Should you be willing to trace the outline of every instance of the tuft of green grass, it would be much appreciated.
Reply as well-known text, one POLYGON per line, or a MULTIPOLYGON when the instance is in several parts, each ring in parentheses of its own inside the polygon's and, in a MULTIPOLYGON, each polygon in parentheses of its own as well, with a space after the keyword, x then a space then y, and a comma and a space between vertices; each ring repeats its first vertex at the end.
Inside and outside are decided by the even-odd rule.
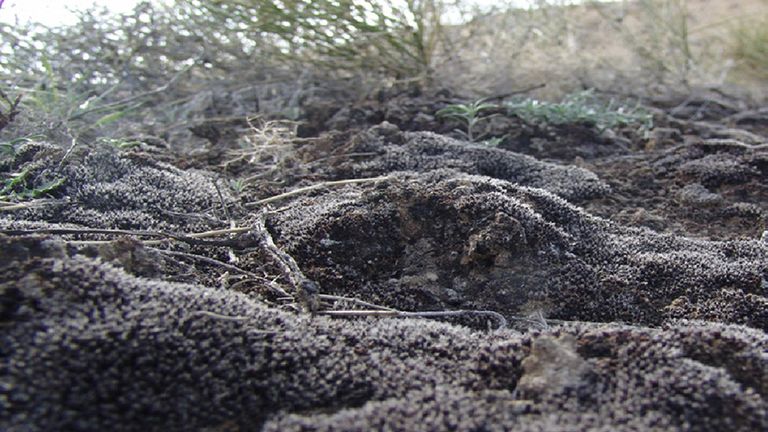
POLYGON ((36 186, 31 186, 29 177, 30 171, 28 167, 19 172, 12 174, 2 182, 2 189, 0 189, 0 200, 5 201, 23 201, 38 198, 47 195, 51 193, 64 184, 65 178, 59 178, 45 182, 36 186))
POLYGON ((573 124, 584 124, 594 127, 601 133, 606 130, 622 126, 637 125, 643 130, 650 130, 653 126, 653 118, 651 114, 642 109, 639 103, 634 106, 618 103, 612 99, 606 103, 599 101, 595 96, 593 90, 587 90, 566 96, 560 103, 545 102, 529 98, 521 101, 506 103, 509 115, 514 115, 532 124, 548 124, 552 125, 573 124))
POLYGON ((475 131, 476 125, 482 120, 490 118, 490 116, 482 116, 482 112, 488 110, 498 108, 498 105, 486 103, 484 99, 465 104, 453 104, 441 109, 436 113, 438 117, 442 117, 455 119, 461 122, 466 130, 457 130, 466 137, 468 141, 473 142, 482 138, 482 136, 476 136, 475 131))
POLYGON ((299 0, 289 1, 267 0, 243 0, 235 2, 220 0, 180 0, 179 3, 203 15, 210 21, 224 26, 228 34, 256 41, 264 41, 273 45, 270 55, 296 60, 333 70, 365 70, 383 73, 393 78, 407 80, 427 80, 432 73, 437 51, 444 37, 442 19, 445 13, 455 2, 443 0, 405 0, 396 6, 380 0, 299 0))
POLYGON ((244 179, 237 178, 239 179, 230 179, 229 181, 229 185, 231 189, 235 192, 236 196, 240 197, 243 193, 244 192, 247 185, 244 179))

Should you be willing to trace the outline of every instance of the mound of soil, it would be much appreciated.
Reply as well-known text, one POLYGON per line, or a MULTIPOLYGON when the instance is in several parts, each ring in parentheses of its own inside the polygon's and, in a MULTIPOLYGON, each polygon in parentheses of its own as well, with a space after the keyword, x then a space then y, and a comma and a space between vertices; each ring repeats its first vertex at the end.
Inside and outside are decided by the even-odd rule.
POLYGON ((325 165, 322 173, 332 178, 353 178, 378 176, 393 172, 427 172, 440 169, 451 169, 460 173, 475 174, 547 190, 568 199, 576 201, 604 195, 609 189, 597 176, 587 170, 576 167, 559 165, 540 161, 532 157, 478 144, 471 144, 428 132, 401 132, 395 125, 385 122, 353 138, 341 151, 350 154, 366 154, 370 156, 362 160, 351 160, 339 159, 337 163, 325 165))
POLYGON ((371 188, 337 191, 297 201, 272 219, 277 242, 301 263, 306 273, 334 294, 354 296, 395 308, 410 310, 472 309, 495 310, 508 316, 540 312, 553 319, 659 325, 673 318, 705 319, 726 323, 739 323, 768 331, 768 301, 765 297, 768 245, 760 241, 723 242, 703 241, 626 228, 590 215, 549 192, 504 181, 440 170, 422 174, 393 175, 371 188), (725 297, 729 299, 727 308, 721 306, 725 297))
MULTIPOLYGON (((218 167, 179 169, 189 162, 160 149, 99 148, 68 154, 46 143, 28 143, 0 165, 3 174, 25 170, 31 183, 64 177, 53 198, 0 213, 0 324, 3 328, 0 427, 4 430, 493 430, 768 430, 768 243, 760 237, 766 212, 766 152, 762 144, 738 145, 706 135, 685 142, 691 123, 645 150, 636 143, 607 151, 609 139, 579 126, 559 128, 557 133, 536 126, 505 137, 501 148, 491 148, 393 123, 433 104, 417 100, 389 118, 361 115, 353 130, 299 142, 279 176, 238 193, 224 185, 230 173, 218 167), (555 150, 562 141, 573 144, 570 151, 555 150)), ((341 124, 349 114, 339 109, 322 121, 341 124)), ((258 168, 239 167, 238 175, 258 174, 258 168)), ((497 127, 515 129, 516 120, 497 127)))
POLYGON ((195 170, 181 170, 167 163, 157 161, 164 155, 144 152, 122 152, 110 146, 99 147, 85 153, 72 156, 59 167, 65 152, 54 145, 33 142, 23 145, 10 160, 5 161, 4 172, 17 172, 24 169, 29 170, 29 178, 60 178, 66 180, 56 193, 61 199, 41 207, 34 207, 9 214, 0 214, 3 226, 19 228, 25 226, 78 227, 172 231, 199 231, 223 226, 214 213, 224 213, 222 206, 234 204, 229 188, 217 186, 218 177, 212 173, 195 170))
POLYGON ((191 430, 206 427, 276 430, 468 430, 491 427, 520 430, 627 429, 764 430, 768 425, 765 400, 768 389, 765 353, 768 343, 764 332, 740 326, 698 322, 676 322, 657 329, 622 325, 573 323, 527 334, 506 330, 483 334, 452 325, 413 320, 341 321, 282 312, 229 290, 137 278, 99 258, 90 258, 69 250, 58 240, 41 238, 3 239, 2 248, 10 254, 2 269, 5 376, 3 389, 4 429, 68 430, 137 429, 191 430))

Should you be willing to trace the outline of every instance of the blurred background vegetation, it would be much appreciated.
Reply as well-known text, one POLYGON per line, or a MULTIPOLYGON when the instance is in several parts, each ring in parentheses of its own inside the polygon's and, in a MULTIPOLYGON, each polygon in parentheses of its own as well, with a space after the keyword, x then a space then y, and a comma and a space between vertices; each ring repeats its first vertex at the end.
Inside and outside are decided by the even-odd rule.
POLYGON ((204 130, 212 122, 240 121, 255 115, 268 119, 304 120, 328 103, 352 102, 366 98, 382 100, 405 91, 416 96, 447 89, 470 98, 490 97, 546 83, 534 96, 557 101, 570 93, 591 89, 639 98, 671 97, 707 88, 730 92, 755 104, 764 103, 768 94, 768 0, 643 0, 612 2, 589 1, 575 6, 563 1, 541 0, 525 10, 500 1, 484 8, 459 0, 405 0, 393 2, 374 0, 177 0, 160 3, 143 0, 129 14, 113 15, 99 7, 79 12, 77 24, 52 28, 34 23, 0 24, 0 74, 0 114, 16 113, 0 132, 0 141, 6 143, 36 135, 63 144, 99 141, 125 143, 154 140, 176 148, 203 141, 215 142, 215 133, 204 130))

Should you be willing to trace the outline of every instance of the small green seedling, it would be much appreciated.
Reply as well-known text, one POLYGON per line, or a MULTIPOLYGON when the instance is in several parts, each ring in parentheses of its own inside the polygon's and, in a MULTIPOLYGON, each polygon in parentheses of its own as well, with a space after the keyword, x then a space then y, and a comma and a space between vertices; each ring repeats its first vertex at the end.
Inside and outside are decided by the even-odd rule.
POLYGON ((46 182, 36 187, 29 187, 28 183, 28 179, 30 172, 30 168, 26 168, 21 171, 12 175, 2 183, 2 189, 0 189, 0 200, 6 201, 8 200, 21 201, 38 198, 51 193, 65 183, 65 179, 61 178, 46 182))
POLYGON ((481 99, 468 104, 455 104, 447 106, 436 113, 440 117, 445 117, 457 119, 465 125, 466 132, 459 130, 471 143, 482 138, 482 136, 475 136, 475 127, 480 120, 487 119, 492 116, 481 116, 481 111, 497 108, 497 105, 485 102, 485 99, 481 99))
POLYGON ((230 187, 239 195, 244 191, 246 185, 244 180, 242 179, 231 179, 229 182, 230 187))

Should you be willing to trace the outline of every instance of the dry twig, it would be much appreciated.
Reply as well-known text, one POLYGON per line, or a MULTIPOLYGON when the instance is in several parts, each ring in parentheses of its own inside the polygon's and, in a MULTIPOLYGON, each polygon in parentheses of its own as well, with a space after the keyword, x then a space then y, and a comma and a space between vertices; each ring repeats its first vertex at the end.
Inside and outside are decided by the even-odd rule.
POLYGON ((707 139, 700 142, 699 144, 711 146, 727 146, 744 148, 750 150, 757 150, 764 149, 768 148, 768 143, 764 144, 754 145, 748 144, 738 140, 734 139, 707 139))
MULTIPOLYGON (((254 279, 263 279, 257 274, 230 264, 205 256, 184 252, 153 248, 150 247, 149 249, 165 255, 175 256, 200 261, 217 266, 242 274, 246 275, 254 279)), ((268 283, 266 284, 277 296, 290 296, 287 292, 274 283, 268 283)))
POLYGON ((328 311, 319 311, 317 314, 334 317, 384 317, 407 318, 426 318, 445 317, 475 315, 487 316, 496 320, 498 325, 496 329, 502 329, 508 327, 508 322, 504 316, 494 311, 478 310, 429 311, 421 312, 410 312, 395 310, 330 310, 328 311))
MULTIPOLYGON (((110 229, 74 228, 47 228, 24 230, 0 230, 0 233, 8 235, 24 235, 41 234, 64 235, 83 235, 92 234, 115 235, 123 235, 141 237, 160 237, 184 242, 191 245, 208 246, 243 247, 244 245, 234 239, 218 240, 214 240, 206 241, 201 239, 229 234, 244 233, 252 230, 252 228, 244 227, 234 227, 228 229, 214 230, 198 233, 178 234, 155 231, 118 230, 110 229)), ((108 241, 87 241, 69 241, 73 244, 101 244, 108 243, 108 241)), ((145 245, 156 245, 161 244, 164 240, 144 240, 140 242, 145 245)), ((0 210, 5 209, 0 206, 0 210)))
POLYGON ((257 201, 245 204, 246 208, 255 208, 270 203, 315 190, 327 187, 354 184, 366 183, 391 179, 390 176, 380 176, 380 177, 353 179, 323 182, 300 188, 284 193, 257 201))
MULTIPOLYGON (((212 311, 202 310, 194 311, 182 319, 180 323, 180 328, 187 328, 192 320, 198 317, 206 317, 215 320, 233 322, 243 322, 248 321, 251 317, 238 315, 234 316, 220 314, 212 311)), ((262 330, 251 330, 248 332, 252 334, 269 335, 274 335, 278 333, 276 331, 262 330)))
POLYGON ((62 200, 39 199, 41 200, 36 200, 23 202, 19 203, 11 202, 0 202, 0 211, 10 211, 27 209, 43 207, 49 205, 60 204, 66 202, 62 200))
POLYGON ((319 309, 319 287, 316 282, 306 277, 294 259, 289 255, 276 246, 265 224, 266 215, 262 212, 257 219, 254 229, 262 244, 265 249, 271 256, 285 278, 293 285, 297 298, 307 310, 314 313, 319 309))
POLYGON ((323 294, 321 294, 318 296, 320 300, 330 300, 336 302, 346 302, 363 307, 386 311, 396 311, 395 309, 366 302, 355 298, 323 294))

